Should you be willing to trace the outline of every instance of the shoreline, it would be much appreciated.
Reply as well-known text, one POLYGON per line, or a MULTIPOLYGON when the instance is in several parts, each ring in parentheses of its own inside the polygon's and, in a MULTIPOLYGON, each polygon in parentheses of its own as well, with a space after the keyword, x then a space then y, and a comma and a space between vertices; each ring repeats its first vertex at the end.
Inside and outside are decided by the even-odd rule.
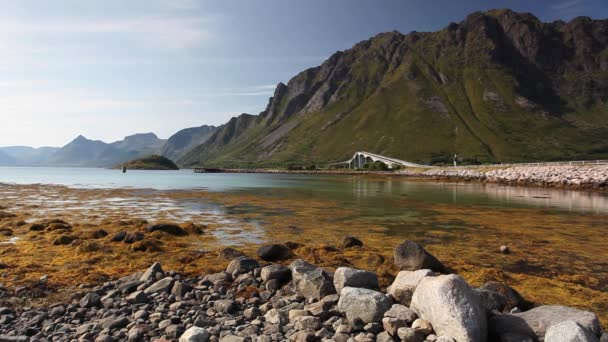
MULTIPOLYGON (((277 201, 273 198, 261 198, 251 195, 186 191, 168 191, 142 192, 137 189, 72 189, 61 186, 23 186, 13 185, 4 190, 15 190, 7 197, 12 197, 1 210, 17 216, 0 222, 21 238, 16 245, 9 245, 0 250, 8 268, 2 271, 10 275, 2 280, 6 293, 11 295, 19 289, 19 298, 29 298, 33 302, 23 301, 20 305, 45 305, 66 302, 69 291, 116 281, 117 277, 145 269, 154 260, 162 260, 163 266, 189 278, 221 271, 230 261, 219 257, 226 245, 217 245, 218 231, 225 229, 225 224, 203 226, 197 221, 174 219, 170 211, 164 218, 152 218, 136 212, 129 206, 118 212, 114 209, 99 209, 99 204, 108 199, 141 197, 141 202, 152 204, 154 212, 164 212, 174 207, 176 202, 167 202, 165 209, 156 206, 165 199, 178 200, 195 198, 205 202, 216 202, 226 207, 239 207, 243 202, 255 205, 257 216, 247 213, 236 213, 229 216, 265 221, 263 230, 266 235, 262 242, 250 242, 236 249, 249 255, 265 243, 296 241, 295 256, 330 271, 344 265, 377 273, 382 288, 386 288, 398 273, 387 246, 394 243, 394 236, 364 220, 330 223, 334 217, 349 217, 351 212, 342 207, 340 213, 326 201, 300 203, 301 207, 295 207, 296 199, 277 201), (366 246, 355 249, 341 249, 339 238, 357 231, 366 246), (171 222, 188 231, 187 235, 149 229, 160 221, 171 222), (141 233, 142 240, 129 243, 114 240, 119 231, 136 234, 141 233), (41 296, 38 279, 43 279, 50 292, 47 297, 41 296), (280 212, 287 207, 296 218, 288 218, 280 212), (34 199, 45 197, 46 204, 30 202, 25 198, 34 199), (43 230, 31 229, 36 223, 45 225, 43 230), (198 240, 210 242, 205 246, 193 243, 198 240), (70 209, 64 200, 70 200, 76 208, 70 209), (335 215, 324 217, 324 210, 329 210, 335 215), (72 242, 62 241, 63 236, 72 237, 72 242), (298 235, 301 230, 307 232, 306 237, 298 235), (59 204, 48 207, 55 199, 59 204), (48 260, 39 259, 48 253, 48 260)), ((599 303, 608 299, 601 291, 602 277, 588 284, 586 273, 561 274, 560 265, 540 257, 569 246, 552 239, 540 225, 537 233, 532 234, 522 222, 536 222, 537 216, 526 217, 537 210, 506 209, 489 211, 483 207, 473 211, 460 212, 464 207, 452 210, 445 206, 427 206, 415 201, 414 206, 426 212, 444 210, 447 216, 443 220, 433 221, 433 226, 453 225, 460 220, 472 231, 454 230, 452 237, 449 230, 436 230, 437 235, 427 235, 427 224, 406 234, 408 238, 417 239, 471 285, 478 287, 491 280, 508 283, 526 298, 537 303, 562 304, 596 312, 601 319, 608 319, 608 314, 599 303), (497 222, 510 225, 504 230, 497 229, 489 240, 473 232, 479 227, 489 228, 497 222), (511 254, 500 254, 497 247, 503 243, 511 248, 511 254), (474 256, 474 263, 462 257, 463 252, 474 256), (507 240, 510 235, 518 239, 507 240)), ((575 225, 589 228, 587 235, 599 239, 597 222, 606 216, 596 218, 577 218, 575 225)), ((555 230, 565 216, 560 216, 545 222, 555 230)), ((240 231, 247 240, 255 227, 245 228, 238 223, 240 231)), ((585 253, 574 250, 572 254, 585 260, 585 253)), ((232 236, 239 231, 226 231, 223 237, 232 236)), ((573 225, 563 226, 563 232, 572 231, 573 225)), ((585 272, 599 272, 592 267, 585 272)))
MULTIPOLYGON (((40 306, 6 305, 0 309, 0 340, 25 342, 49 339, 92 341, 177 341, 181 342, 212 341, 248 342, 259 341, 382 341, 439 342, 513 340, 521 341, 550 339, 574 328, 592 338, 585 341, 604 341, 608 336, 595 313, 571 307, 530 302, 506 282, 491 281, 475 286, 456 274, 415 241, 407 240, 395 247, 391 261, 398 273, 387 286, 381 283, 381 273, 343 264, 330 270, 299 258, 290 244, 265 244, 250 256, 233 249, 225 249, 223 258, 230 262, 214 272, 206 272, 188 277, 178 271, 165 271, 158 261, 133 273, 117 275, 112 280, 70 288, 71 295, 40 306)), ((340 248, 356 253, 364 247, 364 242, 353 236, 345 236, 340 248)), ((37 285, 39 292, 49 288, 46 277, 41 277, 37 285)), ((508 248, 501 247, 502 253, 508 253, 508 248)))
POLYGON ((423 170, 373 171, 309 170, 255 169, 220 169, 219 173, 270 174, 286 174, 314 175, 383 176, 402 177, 428 181, 459 182, 470 182, 517 186, 551 188, 573 190, 598 191, 603 192, 608 191, 608 165, 597 166, 587 165, 585 166, 521 166, 500 168, 494 166, 487 169, 482 168, 472 169, 461 167, 454 168, 446 167, 423 170))

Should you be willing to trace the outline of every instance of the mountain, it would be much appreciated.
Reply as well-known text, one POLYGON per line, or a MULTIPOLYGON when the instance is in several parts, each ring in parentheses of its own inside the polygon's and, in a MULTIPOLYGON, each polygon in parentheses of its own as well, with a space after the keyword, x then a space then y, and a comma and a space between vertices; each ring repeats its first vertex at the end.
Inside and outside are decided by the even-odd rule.
POLYGON ((123 140, 115 142, 109 144, 102 141, 98 141, 90 140, 81 135, 52 155, 47 164, 54 166, 87 167, 110 167, 120 163, 151 154, 158 153, 166 141, 160 139, 153 133, 146 134, 137 134, 127 137, 123 140))
POLYGON ((59 148, 53 147, 45 147, 35 148, 24 146, 11 146, 7 147, 0 147, 0 152, 10 157, 11 161, 7 162, 5 158, 0 158, 0 165, 30 166, 42 166, 47 164, 49 159, 59 148))
POLYGON ((203 126, 197 127, 187 128, 179 131, 170 137, 164 145, 161 151, 161 155, 173 160, 179 159, 193 148, 204 143, 219 127, 204 125, 203 126))
POLYGON ((303 71, 285 84, 278 85, 265 110, 256 116, 244 114, 233 119, 178 161, 183 165, 230 166, 243 165, 269 167, 294 163, 325 163, 344 160, 357 150, 364 150, 415 162, 428 163, 449 162, 455 152, 466 162, 504 162, 594 158, 608 158, 608 146, 608 21, 579 17, 567 22, 560 21, 544 23, 531 14, 502 10, 473 13, 460 23, 452 23, 438 32, 384 33, 357 44, 348 50, 335 53, 320 66, 303 71))
POLYGON ((0 166, 15 166, 17 163, 16 159, 5 152, 1 150, 0 151, 0 166))
POLYGON ((165 144, 167 140, 160 139, 153 133, 145 133, 141 134, 136 134, 129 136, 125 137, 123 140, 112 143, 110 145, 118 149, 128 151, 138 151, 139 154, 146 155, 155 154, 159 153, 165 144))

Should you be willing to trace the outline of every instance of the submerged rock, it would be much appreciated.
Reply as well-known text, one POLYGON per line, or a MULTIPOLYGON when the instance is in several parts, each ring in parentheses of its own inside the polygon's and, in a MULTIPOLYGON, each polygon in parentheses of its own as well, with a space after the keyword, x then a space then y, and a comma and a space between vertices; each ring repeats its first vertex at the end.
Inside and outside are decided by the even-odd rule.
POLYGON ((394 264, 401 270, 406 270, 413 271, 423 269, 430 269, 434 271, 441 272, 445 271, 444 265, 435 257, 427 251, 422 246, 415 242, 407 239, 406 241, 394 248, 394 264))
POLYGON ((270 244, 272 245, 261 246, 257 251, 258 256, 265 261, 278 261, 285 260, 290 258, 292 254, 291 249, 283 245, 279 244, 270 244))
POLYGON ((345 236, 341 244, 342 248, 349 248, 354 247, 363 246, 363 242, 356 237, 352 236, 345 236))
POLYGON ((183 229, 183 228, 176 224, 162 223, 164 224, 156 224, 151 226, 146 229, 146 231, 151 233, 152 232, 160 231, 171 235, 180 236, 184 236, 189 234, 183 229))

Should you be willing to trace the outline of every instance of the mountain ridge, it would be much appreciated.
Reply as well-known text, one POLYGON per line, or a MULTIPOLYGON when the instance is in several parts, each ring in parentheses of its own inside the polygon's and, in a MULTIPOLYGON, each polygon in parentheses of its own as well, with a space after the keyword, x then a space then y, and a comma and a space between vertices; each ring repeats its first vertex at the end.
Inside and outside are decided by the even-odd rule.
POLYGON ((350 49, 335 53, 321 65, 299 73, 286 84, 279 83, 265 110, 256 116, 245 114, 232 119, 204 143, 179 160, 182 165, 233 166, 237 163, 255 166, 274 166, 297 162, 328 162, 342 160, 356 150, 368 150, 402 159, 426 163, 446 163, 455 152, 470 162, 503 162, 558 159, 608 157, 608 143, 601 137, 608 134, 606 103, 608 98, 608 21, 579 17, 567 22, 544 23, 531 14, 502 9, 472 13, 459 23, 452 23, 437 32, 383 33, 356 44, 350 49))

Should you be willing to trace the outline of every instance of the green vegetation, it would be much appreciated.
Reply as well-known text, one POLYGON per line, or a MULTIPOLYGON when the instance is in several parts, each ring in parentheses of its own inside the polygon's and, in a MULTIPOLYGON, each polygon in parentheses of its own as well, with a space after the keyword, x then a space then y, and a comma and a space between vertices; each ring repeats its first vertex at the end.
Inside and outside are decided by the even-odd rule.
POLYGON ((145 157, 137 159, 115 166, 115 168, 119 169, 125 167, 128 169, 143 170, 179 170, 179 168, 174 162, 169 159, 159 155, 152 155, 145 157))

